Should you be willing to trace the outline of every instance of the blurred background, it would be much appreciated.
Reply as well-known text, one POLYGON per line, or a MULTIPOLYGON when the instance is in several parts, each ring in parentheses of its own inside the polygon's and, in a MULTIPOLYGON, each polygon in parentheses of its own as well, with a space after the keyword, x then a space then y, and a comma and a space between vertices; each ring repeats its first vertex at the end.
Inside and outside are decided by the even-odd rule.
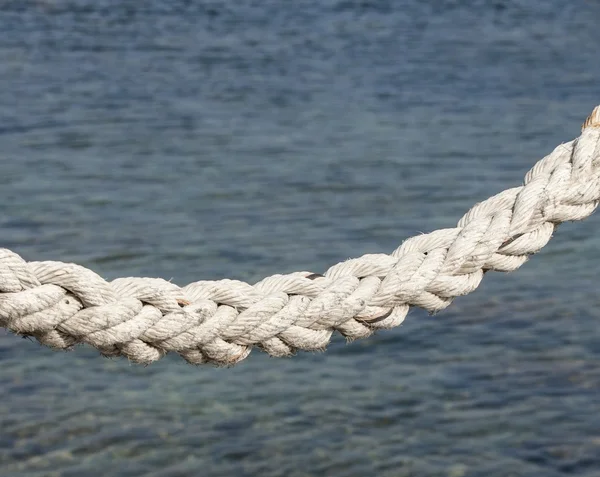
MULTIPOLYGON (((255 282, 268 275, 303 270, 321 272, 338 261, 372 252, 390 252, 409 236, 453 225, 473 204, 520 182, 529 167, 559 144, 578 136, 581 124, 600 99, 599 1, 442 0, 213 0, 0 0, 0 244, 28 259, 77 262, 110 279, 122 276, 158 276, 182 285, 194 280, 232 278, 255 282)), ((173 355, 146 368, 100 357, 96 351, 82 346, 70 353, 55 352, 0 330, 0 475, 13 477, 104 476, 379 476, 600 476, 600 347, 598 282, 600 218, 596 215, 583 222, 563 225, 548 246, 515 274, 488 274, 480 288, 435 317, 413 309, 402 327, 348 345, 338 336, 326 353, 274 360, 257 351, 234 369, 194 368, 173 355)))

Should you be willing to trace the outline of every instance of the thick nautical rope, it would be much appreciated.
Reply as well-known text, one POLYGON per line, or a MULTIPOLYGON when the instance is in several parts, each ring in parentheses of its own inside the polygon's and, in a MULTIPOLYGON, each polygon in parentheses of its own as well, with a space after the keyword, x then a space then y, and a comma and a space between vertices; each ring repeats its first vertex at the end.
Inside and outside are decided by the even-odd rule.
POLYGON ((333 265, 323 275, 307 272, 270 276, 253 285, 234 280, 198 281, 181 288, 165 280, 154 278, 122 278, 107 282, 91 270, 75 264, 52 261, 27 262, 10 250, 0 248, 0 326, 20 335, 33 336, 41 343, 53 348, 68 349, 79 343, 87 343, 107 356, 125 356, 136 363, 150 363, 170 352, 176 352, 192 364, 232 365, 246 358, 255 345, 273 356, 289 356, 300 350, 323 350, 336 330, 349 339, 365 338, 376 330, 401 325, 412 305, 433 313, 446 308, 455 297, 468 294, 476 289, 487 271, 514 271, 547 244, 559 223, 585 219, 595 210, 600 199, 600 105, 583 124, 581 137, 559 146, 529 171, 522 186, 506 190, 476 205, 463 216, 455 228, 443 229, 410 238, 390 254, 370 254, 333 265))

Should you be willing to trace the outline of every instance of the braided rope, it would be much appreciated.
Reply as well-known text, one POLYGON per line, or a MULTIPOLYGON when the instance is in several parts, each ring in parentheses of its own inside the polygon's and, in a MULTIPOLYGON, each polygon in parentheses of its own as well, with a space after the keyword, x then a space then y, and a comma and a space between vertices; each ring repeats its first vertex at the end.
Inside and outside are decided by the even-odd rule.
POLYGON ((556 225, 566 221, 582 220, 594 212, 600 199, 600 105, 583 124, 581 137, 559 146, 529 171, 522 186, 506 190, 476 205, 463 216, 456 227, 410 238, 390 254, 370 254, 334 265, 323 275, 306 272, 270 276, 253 285, 234 280, 198 281, 181 288, 165 280, 153 278, 121 278, 108 282, 93 272, 79 265, 52 261, 27 262, 10 250, 0 248, 0 326, 22 335, 33 336, 41 343, 53 348, 68 349, 79 343, 87 343, 107 356, 125 356, 135 363, 151 363, 169 352, 176 352, 192 364, 232 365, 247 357, 255 345, 274 357, 288 356, 299 350, 324 350, 335 330, 350 339, 365 338, 378 329, 401 325, 411 305, 433 313, 446 308, 455 297, 468 294, 476 289, 487 270, 514 271, 549 242, 556 225))

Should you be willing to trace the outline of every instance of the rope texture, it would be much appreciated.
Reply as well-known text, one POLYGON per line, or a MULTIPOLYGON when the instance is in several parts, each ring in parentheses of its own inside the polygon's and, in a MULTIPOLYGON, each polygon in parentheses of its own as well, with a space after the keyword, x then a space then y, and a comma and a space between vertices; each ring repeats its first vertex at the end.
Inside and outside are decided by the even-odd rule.
POLYGON ((476 205, 463 216, 456 227, 412 237, 390 254, 369 254, 334 265, 323 275, 306 272, 270 276, 253 285, 234 280, 198 281, 181 288, 165 280, 154 278, 121 278, 108 282, 90 270, 75 264, 52 261, 27 262, 10 250, 0 248, 0 326, 20 335, 33 336, 41 343, 53 348, 68 349, 79 343, 87 343, 107 356, 125 356, 135 363, 150 363, 170 352, 176 352, 190 363, 230 366, 246 358, 255 345, 275 357, 289 356, 300 350, 324 350, 335 330, 351 340, 368 337, 376 330, 401 325, 412 305, 433 313, 446 308, 455 297, 465 295, 476 289, 488 270, 509 272, 517 269, 548 243, 558 223, 584 219, 594 212, 600 199, 600 105, 583 124, 581 137, 559 146, 529 171, 522 186, 506 190, 476 205))

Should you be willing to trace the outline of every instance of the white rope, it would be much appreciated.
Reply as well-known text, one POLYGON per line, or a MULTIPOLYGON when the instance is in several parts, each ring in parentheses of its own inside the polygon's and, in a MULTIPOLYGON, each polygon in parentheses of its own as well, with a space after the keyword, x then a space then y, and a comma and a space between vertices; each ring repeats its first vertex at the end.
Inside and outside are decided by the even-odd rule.
POLYGON ((595 210, 600 199, 600 105, 583 124, 581 137, 558 147, 530 170, 521 186, 504 191, 476 205, 464 215, 456 227, 410 238, 391 254, 370 254, 334 265, 323 275, 306 272, 270 276, 254 285, 232 280, 194 282, 182 288, 162 279, 144 278, 121 278, 108 282, 93 272, 78 265, 53 261, 27 262, 10 250, 0 248, 0 326, 22 335, 33 336, 41 343, 54 348, 67 349, 79 343, 87 343, 108 356, 125 356, 136 363, 151 363, 169 352, 176 352, 192 364, 232 365, 247 357, 254 345, 274 356, 288 356, 299 350, 324 350, 335 330, 350 339, 365 338, 378 329, 395 327, 402 323, 411 305, 434 313, 447 307, 456 296, 466 295, 476 289, 487 270, 514 271, 548 242, 558 223, 584 219, 595 210))

